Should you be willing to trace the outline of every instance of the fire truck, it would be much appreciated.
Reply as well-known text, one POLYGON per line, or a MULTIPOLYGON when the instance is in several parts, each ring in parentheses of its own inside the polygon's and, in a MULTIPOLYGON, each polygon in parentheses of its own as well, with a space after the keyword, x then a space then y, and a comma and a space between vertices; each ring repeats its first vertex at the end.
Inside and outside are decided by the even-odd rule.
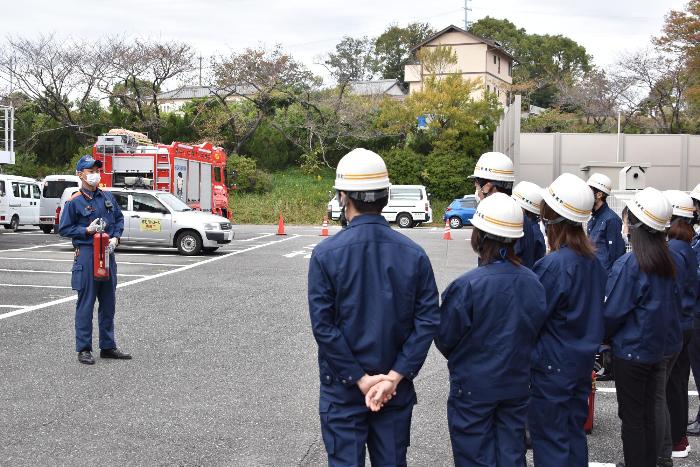
POLYGON ((116 128, 103 135, 99 136, 93 148, 93 157, 103 163, 101 185, 107 187, 127 187, 127 182, 136 179, 157 190, 170 192, 194 209, 211 212, 231 219, 231 212, 229 208, 226 167, 227 156, 221 147, 216 147, 207 142, 197 145, 174 142, 168 145, 152 143, 144 134, 116 128))

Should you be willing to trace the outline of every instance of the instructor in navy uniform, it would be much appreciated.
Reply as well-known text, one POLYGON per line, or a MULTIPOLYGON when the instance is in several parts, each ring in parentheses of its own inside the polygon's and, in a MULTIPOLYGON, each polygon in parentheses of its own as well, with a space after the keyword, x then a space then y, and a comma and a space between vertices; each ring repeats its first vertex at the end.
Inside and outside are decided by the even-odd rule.
POLYGON ((438 293, 430 261, 420 246, 391 228, 380 213, 388 200, 389 179, 385 164, 379 155, 365 149, 354 149, 338 163, 335 187, 349 223, 348 227, 317 246, 312 255, 308 277, 308 297, 312 331, 317 342, 320 383, 320 418, 322 435, 330 466, 363 466, 367 448, 373 465, 405 467, 413 406, 417 403, 413 382, 424 362, 439 322, 438 293))
POLYGON ((114 334, 115 296, 117 281, 117 268, 114 256, 114 250, 118 244, 124 228, 124 219, 121 211, 112 194, 99 189, 101 162, 86 154, 77 162, 76 171, 82 182, 81 188, 64 206, 59 227, 59 235, 71 238, 75 251, 75 258, 72 270, 71 287, 78 292, 75 321, 76 347, 79 362, 90 365, 95 363, 92 353, 92 324, 95 301, 99 300, 98 313, 100 358, 123 359, 131 359, 130 355, 118 349, 114 334), (93 236, 98 230, 108 234, 110 238, 108 248, 110 269, 108 281, 96 281, 93 277, 93 236))

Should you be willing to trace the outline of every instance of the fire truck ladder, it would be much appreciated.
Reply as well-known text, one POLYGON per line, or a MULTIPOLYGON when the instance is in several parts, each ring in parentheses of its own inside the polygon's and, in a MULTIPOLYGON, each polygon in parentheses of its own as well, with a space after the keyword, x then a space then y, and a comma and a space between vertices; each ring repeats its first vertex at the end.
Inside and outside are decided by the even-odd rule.
POLYGON ((172 188, 171 183, 172 183, 171 164, 169 151, 167 154, 156 154, 156 174, 157 172, 156 187, 157 190, 171 192, 172 188))

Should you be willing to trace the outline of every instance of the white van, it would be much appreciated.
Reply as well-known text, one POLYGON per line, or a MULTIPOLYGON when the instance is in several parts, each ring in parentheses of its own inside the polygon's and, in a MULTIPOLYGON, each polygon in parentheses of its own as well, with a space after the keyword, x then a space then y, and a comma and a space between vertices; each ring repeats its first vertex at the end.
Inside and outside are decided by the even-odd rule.
POLYGON ((42 186, 40 208, 40 227, 44 233, 52 233, 58 226, 58 209, 60 206, 62 194, 66 188, 79 187, 81 183, 80 178, 74 175, 49 175, 43 179, 42 186))
MULTIPOLYGON (((389 198, 387 206, 383 209, 382 214, 385 219, 389 222, 395 222, 402 228, 409 228, 422 223, 431 223, 433 215, 428 195, 425 186, 420 185, 392 185, 389 189, 389 198)), ((336 196, 329 201, 327 209, 329 218, 339 221, 341 213, 339 204, 336 196)))
POLYGON ((39 182, 31 178, 8 175, 0 175, 0 224, 7 229, 17 230, 21 225, 30 225, 39 226, 40 205, 41 193, 39 182))

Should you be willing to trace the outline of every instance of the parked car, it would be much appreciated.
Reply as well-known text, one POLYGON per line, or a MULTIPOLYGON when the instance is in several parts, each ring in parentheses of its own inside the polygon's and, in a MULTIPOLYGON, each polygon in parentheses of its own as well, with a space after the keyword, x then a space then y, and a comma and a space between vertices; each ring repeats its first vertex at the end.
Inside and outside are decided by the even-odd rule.
MULTIPOLYGON (((432 209, 430 205, 429 196, 424 185, 392 185, 389 189, 389 198, 387 206, 383 209, 382 214, 385 219, 389 222, 395 222, 402 228, 410 228, 423 223, 428 223, 432 221, 432 209)), ((327 208, 329 218, 333 220, 340 220, 341 211, 336 194, 329 202, 327 208)))
MULTIPOLYGON (((113 194, 124 215, 124 231, 120 242, 125 245, 175 246, 182 255, 194 255, 214 252, 222 245, 230 243, 235 236, 229 219, 207 212, 195 211, 171 193, 144 189, 104 188, 113 194)), ((66 188, 62 197, 59 215, 63 215, 65 202, 79 190, 78 188, 66 188)))
POLYGON ((460 229, 465 225, 471 225, 471 220, 475 213, 477 204, 476 197, 475 195, 467 195, 462 198, 455 199, 445 210, 443 217, 443 221, 449 221, 450 227, 453 229, 460 229))
POLYGON ((31 178, 8 175, 0 175, 0 223, 7 229, 17 230, 20 226, 27 225, 39 226, 40 222, 40 202, 41 194, 40 187, 37 181, 31 178))
POLYGON ((58 207, 60 206, 62 194, 66 188, 76 188, 80 186, 80 178, 74 175, 49 175, 43 179, 40 204, 40 227, 44 233, 49 234, 58 228, 58 207))

